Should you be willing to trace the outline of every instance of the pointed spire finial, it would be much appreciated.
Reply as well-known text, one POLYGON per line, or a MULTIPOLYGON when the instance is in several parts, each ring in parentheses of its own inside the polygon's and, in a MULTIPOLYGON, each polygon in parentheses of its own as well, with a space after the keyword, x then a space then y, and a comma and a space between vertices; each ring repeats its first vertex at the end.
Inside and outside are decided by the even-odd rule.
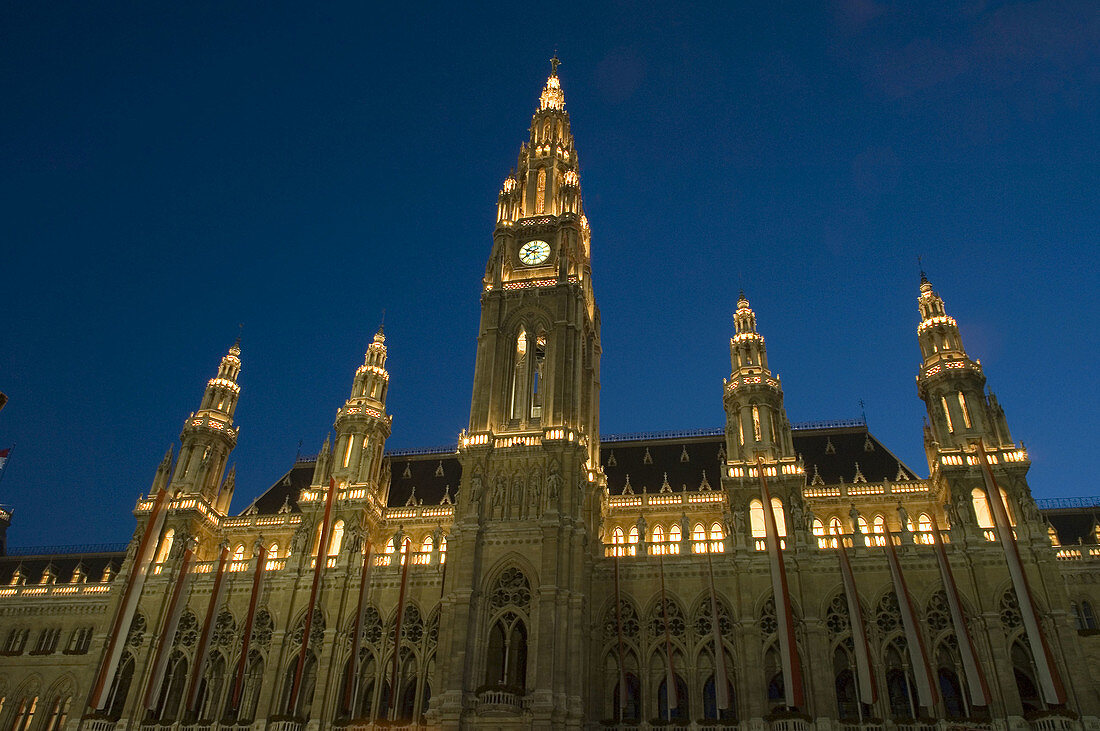
POLYGON ((379 327, 373 339, 374 343, 384 343, 385 339, 384 328, 385 310, 383 308, 382 312, 382 316, 379 327))

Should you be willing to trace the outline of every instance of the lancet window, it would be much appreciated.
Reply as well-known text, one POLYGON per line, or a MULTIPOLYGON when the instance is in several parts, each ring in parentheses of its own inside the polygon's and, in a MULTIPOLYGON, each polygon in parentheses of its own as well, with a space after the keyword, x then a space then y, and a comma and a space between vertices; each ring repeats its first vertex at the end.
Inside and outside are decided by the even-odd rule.
POLYGON ((509 568, 500 575, 489 598, 490 626, 487 642, 485 678, 486 684, 503 686, 515 692, 522 693, 526 689, 527 671, 528 634, 526 620, 531 598, 530 585, 524 573, 516 568, 509 568))

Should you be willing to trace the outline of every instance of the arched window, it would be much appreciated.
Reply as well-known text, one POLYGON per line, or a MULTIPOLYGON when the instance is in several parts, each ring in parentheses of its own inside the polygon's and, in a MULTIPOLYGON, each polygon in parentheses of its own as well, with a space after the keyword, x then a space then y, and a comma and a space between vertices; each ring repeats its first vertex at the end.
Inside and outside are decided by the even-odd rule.
POLYGON ((391 536, 385 545, 383 552, 386 554, 391 554, 395 553, 395 547, 394 538, 391 536))
POLYGON ((129 652, 125 652, 118 666, 107 700, 107 714, 109 718, 116 721, 120 719, 124 708, 132 681, 135 663, 133 657, 129 652))
POLYGON ((957 395, 965 427, 968 429, 972 428, 972 425, 970 413, 966 399, 963 393, 960 391, 957 395))
POLYGON ((486 684, 505 686, 522 693, 526 687, 527 639, 526 625, 516 613, 508 612, 494 623, 489 634, 486 669, 486 684))
POLYGON ((11 731, 28 731, 33 721, 37 709, 38 701, 38 695, 31 697, 25 697, 21 699, 20 704, 14 718, 11 731))
POLYGON ((284 680, 283 702, 284 714, 309 719, 312 706, 314 692, 316 687, 317 665, 316 655, 311 651, 306 656, 305 664, 303 668, 298 696, 297 708, 294 708, 294 700, 292 696, 294 681, 297 671, 298 660, 297 653, 289 663, 286 670, 284 680))
POLYGON ((1097 629, 1097 623, 1095 614, 1090 602, 1086 601, 1081 601, 1081 608, 1083 620, 1084 629, 1089 630, 1093 630, 1097 629))
POLYGON ((830 519, 829 524, 829 533, 832 535, 842 535, 843 533, 842 523, 838 517, 835 516, 830 519))
POLYGON ((517 419, 523 416, 527 391, 528 349, 528 336, 525 329, 521 328, 517 337, 515 349, 513 384, 511 408, 511 418, 517 419))
POLYGON ((623 531, 621 527, 617 527, 612 531, 611 541, 613 545, 612 551, 612 555, 617 556, 621 556, 625 555, 625 551, 621 544, 624 544, 626 539, 623 531))
POLYGON ((838 716, 841 720, 858 720, 861 715, 859 705, 859 699, 855 676, 852 670, 852 659, 846 648, 842 645, 838 645, 834 650, 833 659, 835 694, 838 716))
POLYGON ((669 530, 669 537, 668 539, 670 543, 679 543, 682 539, 682 532, 679 523, 673 523, 669 530))
POLYGON ((245 548, 243 542, 242 544, 238 544, 234 551, 232 559, 234 561, 240 561, 244 560, 245 556, 245 548))
POLYGON ((820 519, 814 518, 812 525, 812 532, 814 536, 821 537, 825 536, 825 529, 824 525, 820 519))
POLYGON ((641 719, 641 700, 640 696, 641 686, 638 677, 630 672, 624 672, 622 677, 625 681, 625 707, 621 707, 619 680, 616 681, 612 691, 613 720, 618 721, 635 722, 641 719))
POLYGON ((784 706, 786 702, 784 679, 778 650, 775 644, 772 644, 765 653, 763 677, 766 683, 766 691, 768 707, 773 708, 784 706))
POLYGON ((165 563, 169 557, 174 539, 174 528, 169 528, 165 533, 161 541, 159 549, 157 553, 155 562, 159 564, 165 563))
POLYGON ((328 556, 336 556, 339 554, 345 529, 345 524, 343 520, 337 520, 333 527, 328 552, 328 556))
POLYGON ((951 719, 962 719, 968 715, 964 699, 964 693, 957 674, 954 669, 940 666, 937 671, 937 676, 940 694, 944 707, 946 716, 951 719))
POLYGON ((932 532, 932 522, 930 516, 926 513, 921 513, 918 518, 917 523, 917 531, 924 533, 932 532))
POLYGON ((703 720, 721 720, 732 721, 737 719, 735 695, 732 683, 727 680, 727 696, 729 708, 725 709, 718 709, 716 676, 712 673, 703 684, 703 720))
POLYGON ((537 335, 534 342, 531 382, 531 403, 530 414, 533 419, 541 417, 544 372, 547 344, 547 336, 545 332, 540 330, 537 335))
POLYGON ((431 534, 427 534, 422 543, 421 552, 425 554, 430 554, 434 549, 434 540, 431 534))
POLYGON ((697 523, 692 530, 692 550, 696 553, 702 553, 707 551, 707 533, 702 523, 697 523))
POLYGON ((441 537, 440 544, 440 562, 441 564, 446 562, 447 546, 447 538, 445 535, 441 537))
POLYGON ((753 538, 762 538, 766 537, 765 518, 761 500, 755 499, 749 502, 750 525, 753 538))
POLYGON ((710 533, 710 552, 724 552, 724 539, 725 537, 723 528, 719 522, 715 522, 711 524, 710 533))
MULTIPOLYGON (((264 663, 262 654, 256 650, 252 650, 249 654, 248 663, 240 698, 238 711, 236 720, 241 723, 249 723, 254 720, 263 683, 264 663)), ((232 703, 232 698, 230 693, 229 703, 232 703)))
POLYGON ((870 531, 867 521, 861 514, 857 520, 858 528, 860 533, 865 535, 869 533, 870 531))
POLYGON ((62 731, 68 718, 71 706, 71 696, 66 694, 57 696, 52 704, 49 716, 44 727, 43 731, 62 731))
POLYGON ((278 544, 273 542, 267 549, 267 559, 273 559, 278 558, 279 547, 278 544))
POLYGON ((689 717, 689 698, 685 682, 678 674, 674 674, 675 690, 675 698, 670 700, 676 704, 670 709, 670 701, 667 684, 667 672, 662 677, 658 690, 658 704, 659 718, 665 720, 677 720, 686 721, 689 717))
POLYGON ((916 701, 913 695, 914 691, 913 682, 904 659, 905 648, 898 645, 903 644, 903 640, 898 639, 888 645, 885 658, 886 662, 886 689, 891 716, 896 720, 909 720, 916 717, 916 701))
POLYGON ((1041 711, 1044 707, 1038 691, 1038 686, 1035 679, 1034 667, 1030 652, 1018 638, 1012 645, 1010 653, 1015 681, 1023 708, 1025 712, 1041 711))
POLYGON ((771 500, 773 513, 779 537, 785 537, 787 534, 785 521, 785 517, 783 509, 783 504, 780 498, 772 497, 771 500))
POLYGON ((654 525, 652 532, 652 543, 662 543, 664 540, 664 531, 661 525, 654 525))
POLYGON ((636 525, 631 527, 628 536, 628 543, 635 544, 639 542, 640 536, 639 530, 636 525))
MULTIPOLYGON (((983 529, 991 529, 995 527, 992 511, 987 494, 983 488, 974 488, 972 491, 972 504, 979 527, 983 529)), ((1000 492, 1011 525, 1016 525, 1008 508, 1008 497, 1006 492, 1001 487, 1000 492)))
POLYGON ((198 719, 211 720, 215 718, 225 672, 225 659, 220 653, 216 653, 207 664, 200 682, 198 694, 199 703, 198 708, 198 719))
POLYGON ((156 707, 155 716, 160 721, 173 721, 177 719, 183 704, 183 697, 187 677, 188 663, 186 656, 178 650, 173 653, 168 662, 168 667, 163 680, 156 707))

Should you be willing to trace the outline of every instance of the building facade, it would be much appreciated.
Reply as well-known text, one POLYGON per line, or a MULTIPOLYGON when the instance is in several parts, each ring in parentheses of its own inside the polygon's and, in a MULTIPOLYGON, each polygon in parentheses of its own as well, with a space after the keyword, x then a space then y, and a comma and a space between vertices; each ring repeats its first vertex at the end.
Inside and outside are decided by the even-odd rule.
POLYGON ((170 448, 134 511, 138 527, 125 550, 91 547, 0 559, 0 722, 7 731, 214 729, 300 731, 336 726, 462 728, 743 728, 750 731, 879 731, 896 728, 1100 729, 1096 606, 1099 548, 1088 504, 1036 504, 1027 483, 1029 460, 937 292, 923 275, 918 292, 919 396, 928 408, 924 442, 930 476, 921 478, 856 421, 791 424, 749 300, 739 296, 730 343, 731 370, 723 384, 724 428, 665 434, 600 435, 600 323, 590 259, 592 234, 582 206, 578 159, 555 60, 514 172, 503 181, 483 284, 470 421, 453 450, 385 451, 391 427, 384 333, 376 333, 319 455, 301 460, 239 515, 229 513, 236 478, 226 467, 240 430, 234 422, 242 363, 239 344, 230 348, 184 426, 178 455, 170 448))

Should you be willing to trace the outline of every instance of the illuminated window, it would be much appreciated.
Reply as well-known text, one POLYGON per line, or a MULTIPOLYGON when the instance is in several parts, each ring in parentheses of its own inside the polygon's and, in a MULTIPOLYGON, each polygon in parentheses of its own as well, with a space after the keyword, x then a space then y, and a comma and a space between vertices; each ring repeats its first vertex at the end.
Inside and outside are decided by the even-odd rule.
POLYGON ((389 554, 393 554, 395 551, 395 546, 394 539, 395 538, 391 537, 386 544, 384 548, 384 553, 389 554))
POLYGON ((972 427, 971 419, 966 399, 963 393, 961 391, 957 393, 958 399, 961 409, 965 427, 969 429, 972 427))
POLYGON ((917 523, 917 529, 921 532, 932 532, 932 524, 930 516, 923 512, 919 517, 917 523))
POLYGON ((244 560, 245 556, 245 548, 244 544, 239 544, 234 551, 232 561, 239 561, 244 560))
POLYGON ((954 433, 953 425, 950 413, 947 402, 945 397, 941 396, 941 403, 946 421, 948 430, 950 433, 954 433))
POLYGON ((440 542, 440 563, 445 563, 446 559, 447 547, 447 537, 442 535, 440 542))
POLYGON ((339 554, 345 529, 345 525, 343 520, 339 520, 334 524, 332 535, 330 539, 328 554, 330 556, 335 556, 339 554))
POLYGON ((834 516, 830 519, 829 526, 829 533, 833 535, 839 535, 843 534, 842 525, 840 519, 834 516))
POLYGON ((669 542, 674 542, 679 543, 682 539, 682 532, 679 524, 674 522, 669 531, 669 542))
POLYGON ((526 385, 528 338, 525 329, 521 328, 517 337, 516 345, 512 400, 511 407, 511 418, 519 418, 523 413, 523 400, 526 394, 526 385))
POLYGON ((663 528, 659 525, 655 525, 652 531, 652 543, 660 543, 664 541, 664 532, 663 528))
POLYGON ((739 445, 744 445, 744 435, 743 422, 741 417, 739 416, 737 420, 738 426, 738 441, 739 445))
POLYGON ((873 533, 878 534, 884 534, 885 530, 885 517, 881 514, 879 514, 874 517, 873 522, 873 533))
POLYGON ((169 557, 174 537, 174 529, 170 528, 164 533, 156 558, 156 563, 164 563, 169 557))
MULTIPOLYGON (((976 518, 980 528, 987 529, 994 528, 995 526, 991 507, 988 500, 986 492, 980 488, 975 488, 972 492, 972 502, 976 518)), ((1008 496, 1003 487, 1000 491, 1002 500, 1010 525, 1015 525, 1015 521, 1009 508, 1008 496)))
POLYGON ((724 530, 719 522, 715 522, 711 524, 710 533, 710 552, 722 552, 724 549, 724 530))
POLYGON ((630 528, 628 539, 628 542, 634 544, 639 542, 640 535, 638 527, 635 525, 630 528))
POLYGON ((761 432, 760 413, 757 405, 752 405, 752 412, 754 435, 754 440, 759 443, 762 439, 761 432))
POLYGON ((824 525, 820 519, 814 518, 812 525, 812 531, 813 535, 820 537, 825 535, 825 529, 824 525))
POLYGON ((536 213, 540 214, 544 212, 545 208, 546 168, 539 168, 537 178, 536 203, 536 213))
POLYGON ((866 520, 863 516, 858 516, 858 526, 860 534, 869 534, 869 528, 868 524, 866 520))
POLYGON ((772 507, 778 535, 781 537, 786 537, 786 527, 782 501, 776 497, 771 498, 772 507))
POLYGON ((707 534, 703 524, 697 523, 694 527, 692 533, 692 541, 704 542, 707 538, 707 534))
POLYGON ((540 331, 535 339, 533 365, 531 401, 531 415, 533 419, 541 416, 543 375, 544 371, 544 364, 546 353, 547 337, 545 333, 540 331))
POLYGON ((353 446, 354 442, 354 437, 350 435, 347 438, 347 442, 345 452, 343 459, 343 467, 347 467, 349 464, 353 446))
POLYGON ((424 539, 422 543, 421 552, 424 553, 431 553, 434 548, 434 542, 433 538, 429 533, 424 539))

